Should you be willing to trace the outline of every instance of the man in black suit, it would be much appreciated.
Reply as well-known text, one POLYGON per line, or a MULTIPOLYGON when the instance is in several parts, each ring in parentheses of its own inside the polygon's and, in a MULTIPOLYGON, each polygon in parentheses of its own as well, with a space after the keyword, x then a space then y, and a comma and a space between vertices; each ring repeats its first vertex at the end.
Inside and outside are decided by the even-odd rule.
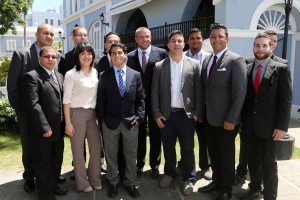
POLYGON ((28 116, 31 120, 29 121, 30 127, 30 142, 33 155, 33 166, 36 177, 38 200, 56 200, 55 195, 65 195, 68 191, 59 187, 57 183, 57 178, 60 174, 63 157, 64 144, 63 137, 63 122, 62 99, 62 92, 63 76, 54 69, 56 62, 57 54, 54 48, 50 46, 45 46, 40 49, 39 58, 39 66, 35 69, 29 72, 25 73, 22 79, 22 95, 28 116))
MULTIPOLYGON (((234 184, 238 184, 245 181, 247 173, 247 164, 248 166, 247 153, 248 151, 245 144, 244 140, 245 135, 244 134, 240 134, 240 146, 239 163, 236 169, 236 173, 235 180, 234 184)), ((270 58, 275 61, 283 64, 287 64, 288 66, 288 61, 279 57, 273 54, 277 46, 278 35, 277 32, 276 32, 272 30, 266 30, 264 33, 268 34, 271 40, 271 49, 269 55, 270 58)), ((246 59, 246 64, 252 63, 255 62, 255 57, 250 58, 246 59)))
POLYGON ((264 187, 263 195, 265 200, 274 200, 277 198, 278 182, 278 170, 275 152, 275 141, 284 138, 287 132, 290 116, 292 96, 291 78, 289 69, 287 65, 273 61, 269 56, 272 50, 271 41, 270 37, 266 34, 258 34, 255 39, 253 47, 253 51, 255 56, 255 62, 248 64, 248 87, 245 101, 242 112, 242 133, 245 137, 245 143, 248 150, 248 162, 251 181, 249 185, 250 189, 247 199, 253 199, 259 197, 262 183, 264 187))
POLYGON ((208 149, 211 160, 211 166, 213 173, 212 179, 213 181, 206 186, 199 188, 198 192, 210 192, 215 190, 219 190, 219 194, 216 200, 226 200, 232 198, 232 186, 234 182, 235 174, 235 138, 238 132, 241 118, 241 111, 245 98, 247 86, 247 71, 245 61, 241 56, 229 50, 227 46, 229 40, 227 27, 218 23, 211 25, 210 38, 210 42, 213 49, 213 54, 205 59, 203 63, 201 77, 202 75, 203 91, 201 97, 201 112, 200 119, 204 122, 205 130, 207 134, 208 149))
MULTIPOLYGON (((39 25, 35 34, 36 38, 36 42, 29 47, 24 47, 14 52, 8 73, 7 85, 8 95, 9 102, 16 112, 20 133, 21 137, 22 151, 22 159, 24 170, 23 177, 25 181, 24 186, 24 190, 29 193, 34 191, 35 187, 34 182, 35 174, 32 163, 32 153, 30 147, 29 119, 25 110, 24 101, 21 95, 22 90, 21 87, 21 78, 23 74, 27 72, 37 68, 39 65, 38 55, 41 47, 45 46, 49 46, 52 44, 54 37, 54 32, 53 27, 47 24, 39 25)), ((59 53, 58 55, 57 63, 63 59, 59 53)), ((60 176, 59 178, 62 182, 66 181, 64 177, 60 176)))
POLYGON ((169 56, 166 50, 151 45, 151 33, 149 29, 145 27, 141 27, 136 30, 135 36, 135 40, 138 46, 138 48, 131 52, 127 56, 128 58, 127 65, 131 68, 141 73, 141 75, 145 92, 145 118, 144 122, 140 125, 139 134, 138 145, 137 168, 137 174, 141 175, 145 164, 146 148, 147 124, 148 125, 150 144, 150 156, 151 178, 158 178, 159 174, 159 167, 161 159, 161 139, 158 127, 153 118, 151 107, 151 90, 153 69, 155 65, 155 63, 162 60, 169 56))
POLYGON ((133 198, 138 198, 140 195, 135 186, 136 173, 135 169, 137 152, 138 136, 138 126, 143 122, 145 111, 144 106, 144 93, 140 74, 126 66, 125 60, 127 55, 126 48, 123 44, 117 43, 119 44, 112 44, 109 52, 113 66, 101 74, 98 89, 96 105, 99 123, 102 127, 104 141, 104 145, 106 149, 107 169, 107 178, 110 184, 108 192, 108 196, 111 198, 116 197, 118 192, 117 188, 119 182, 117 157, 120 137, 122 135, 123 148, 126 161, 125 177, 123 178, 123 182, 129 194, 133 198))

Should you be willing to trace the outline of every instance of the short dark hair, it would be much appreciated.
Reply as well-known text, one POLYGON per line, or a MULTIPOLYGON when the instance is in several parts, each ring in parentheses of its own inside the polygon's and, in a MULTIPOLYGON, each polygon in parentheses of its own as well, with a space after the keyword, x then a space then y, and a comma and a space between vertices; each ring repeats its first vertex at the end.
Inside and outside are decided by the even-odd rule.
POLYGON ((277 36, 278 35, 277 32, 276 32, 272 30, 267 30, 263 33, 265 33, 269 35, 276 35, 277 36))
POLYGON ((104 43, 108 42, 107 41, 107 37, 111 35, 115 35, 119 37, 120 38, 119 34, 114 32, 109 32, 109 33, 105 35, 104 39, 104 43))
POLYGON ((42 56, 45 49, 51 49, 55 50, 55 51, 57 55, 57 52, 53 46, 47 46, 49 45, 45 46, 44 46, 40 48, 39 56, 42 56))
POLYGON ((192 33, 200 33, 201 35, 201 37, 203 37, 202 32, 197 28, 194 28, 190 29, 190 30, 188 34, 188 39, 192 33))
POLYGON ((171 32, 168 37, 168 42, 170 42, 171 38, 175 35, 179 35, 184 37, 183 33, 179 30, 175 30, 171 32))
POLYGON ((111 49, 115 47, 119 47, 123 50, 124 54, 127 54, 127 48, 124 44, 120 43, 114 43, 113 45, 112 43, 110 50, 109 51, 109 55, 111 55, 111 49))
POLYGON ((224 29, 225 31, 226 36, 228 37, 228 30, 226 26, 217 22, 212 24, 211 24, 210 28, 210 32, 211 34, 212 30, 217 29, 224 29))
POLYGON ((255 43, 256 39, 261 38, 265 38, 269 40, 269 46, 272 46, 271 38, 270 37, 267 33, 258 33, 255 38, 253 45, 255 45, 255 43))
POLYGON ((79 54, 85 51, 90 52, 92 53, 92 57, 93 57, 92 61, 90 65, 90 67, 93 67, 94 64, 95 54, 94 50, 91 44, 87 42, 80 42, 76 47, 74 52, 74 56, 75 64, 76 71, 80 71, 81 67, 79 56, 79 54))

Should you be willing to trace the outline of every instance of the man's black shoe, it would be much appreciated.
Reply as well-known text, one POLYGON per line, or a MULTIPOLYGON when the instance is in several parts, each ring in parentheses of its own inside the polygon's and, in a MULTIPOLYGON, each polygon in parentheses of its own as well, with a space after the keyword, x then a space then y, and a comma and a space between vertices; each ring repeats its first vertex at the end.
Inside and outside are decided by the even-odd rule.
POLYGON ((246 178, 245 174, 244 176, 241 176, 236 174, 234 182, 234 185, 237 185, 241 183, 245 183, 246 178))
POLYGON ((66 182, 66 178, 64 176, 60 175, 58 178, 57 182, 59 183, 63 183, 66 182))
POLYGON ((136 172, 137 170, 137 176, 140 176, 142 174, 143 170, 143 168, 137 168, 136 172))
POLYGON ((157 179, 159 176, 159 170, 157 169, 152 169, 151 173, 151 177, 154 179, 157 179))
POLYGON ((221 192, 220 192, 215 200, 229 200, 232 196, 232 194, 231 193, 221 192))
POLYGON ((219 189, 217 185, 217 184, 213 181, 207 185, 203 187, 200 187, 198 190, 198 192, 206 193, 215 191, 219 189))
POLYGON ((64 188, 62 188, 59 186, 58 185, 54 191, 54 195, 61 196, 63 196, 67 194, 68 192, 68 190, 64 188))
POLYGON ((35 186, 34 179, 28 179, 30 180, 25 180, 24 187, 25 192, 30 193, 34 192, 35 190, 35 186))
POLYGON ((262 196, 260 192, 256 192, 252 190, 249 190, 247 195, 245 199, 243 200, 247 200, 260 199, 262 198, 262 196))
POLYGON ((117 196, 118 192, 118 185, 116 184, 110 184, 109 187, 108 192, 108 196, 109 198, 113 198, 117 196))
POLYGON ((71 180, 75 180, 75 174, 73 169, 70 173, 70 178, 71 180))
POLYGON ((138 191, 135 186, 136 185, 132 185, 130 186, 126 186, 126 188, 128 192, 128 193, 131 197, 136 199, 136 198, 140 197, 140 195, 138 191))

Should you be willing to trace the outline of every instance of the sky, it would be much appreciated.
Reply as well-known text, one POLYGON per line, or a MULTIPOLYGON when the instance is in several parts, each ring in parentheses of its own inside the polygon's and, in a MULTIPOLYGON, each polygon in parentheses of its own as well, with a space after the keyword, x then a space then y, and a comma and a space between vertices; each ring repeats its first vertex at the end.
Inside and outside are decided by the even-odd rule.
POLYGON ((55 10, 56 9, 58 13, 59 11, 60 5, 62 5, 63 0, 52 0, 48 1, 42 0, 32 0, 34 1, 32 11, 35 11, 46 12, 47 9, 53 9, 55 6, 55 10))

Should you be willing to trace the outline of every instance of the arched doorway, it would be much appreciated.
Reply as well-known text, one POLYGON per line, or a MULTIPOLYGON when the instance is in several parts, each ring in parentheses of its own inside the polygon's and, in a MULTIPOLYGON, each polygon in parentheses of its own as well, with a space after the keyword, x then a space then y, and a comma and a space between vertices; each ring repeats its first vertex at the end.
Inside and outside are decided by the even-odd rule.
POLYGON ((131 16, 129 19, 125 30, 126 30, 126 33, 133 32, 135 32, 136 29, 143 26, 144 27, 148 27, 146 18, 145 17, 143 13, 140 9, 137 9, 131 16))

